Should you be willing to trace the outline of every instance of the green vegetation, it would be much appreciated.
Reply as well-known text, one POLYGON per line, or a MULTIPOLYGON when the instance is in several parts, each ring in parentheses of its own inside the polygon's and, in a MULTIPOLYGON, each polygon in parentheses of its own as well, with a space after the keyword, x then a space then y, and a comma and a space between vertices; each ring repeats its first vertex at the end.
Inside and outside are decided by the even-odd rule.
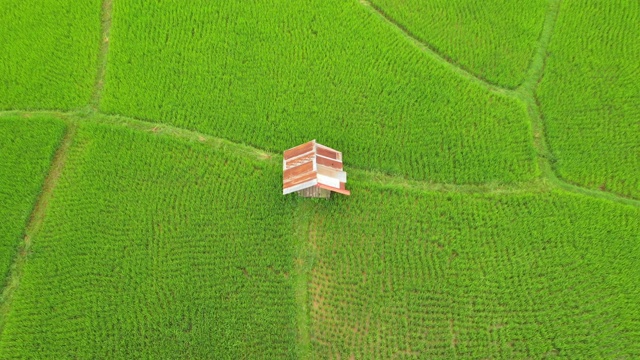
POLYGON ((526 111, 523 104, 500 93, 493 92, 456 74, 443 64, 431 58, 374 14, 356 1, 339 0, 230 2, 151 2, 140 0, 128 0, 114 3, 111 42, 102 107, 103 111, 157 121, 199 131, 276 152, 313 138, 344 151, 346 164, 365 169, 374 169, 415 179, 454 183, 511 182, 529 180, 537 174, 526 111))
POLYGON ((79 1, 61 0, 0 0, 0 109, 72 109, 86 105, 90 98, 96 75, 97 58, 100 40, 100 0, 79 1))
POLYGON ((88 2, 0 0, 0 111, 0 132, 0 269, 5 275, 0 304, 0 358, 195 359, 453 358, 567 359, 640 358, 640 202, 640 90, 640 28, 640 5, 626 1, 592 3, 582 0, 457 2, 404 0, 216 1, 92 0, 88 2), (318 200, 281 195, 282 150, 314 138, 343 152, 352 196, 318 200))
POLYGON ((555 33, 551 45, 544 78, 540 86, 538 94, 547 125, 547 133, 552 152, 557 160, 556 168, 559 176, 573 183, 591 188, 604 190, 640 199, 640 80, 640 6, 638 2, 620 0, 601 2, 581 0, 565 0, 562 4, 555 33))
POLYGON ((185 358, 282 358, 294 355, 296 331, 292 273, 296 241, 292 234, 294 199, 280 196, 280 163, 273 161, 255 160, 234 155, 233 149, 212 149, 208 145, 126 130, 117 130, 101 125, 82 125, 78 131, 40 234, 33 239, 32 253, 10 310, 0 344, 1 358, 185 358))
POLYGON ((308 236, 317 253, 310 281, 311 341, 318 358, 509 358, 637 358, 640 354, 640 245, 640 209, 557 191, 542 193, 498 195, 474 195, 412 191, 408 188, 352 183, 353 196, 320 205, 308 236))
POLYGON ((424 1, 420 0, 371 0, 372 5, 391 20, 447 58, 480 77, 502 86, 514 88, 522 82, 536 47, 542 28, 549 1, 545 0, 519 0, 461 1, 437 0, 424 1))
POLYGON ((54 153, 64 132, 65 126, 61 120, 45 117, 38 117, 26 119, 16 116, 0 117, 0 273, 4 279, 11 264, 18 244, 24 234, 26 225, 51 164, 54 153))

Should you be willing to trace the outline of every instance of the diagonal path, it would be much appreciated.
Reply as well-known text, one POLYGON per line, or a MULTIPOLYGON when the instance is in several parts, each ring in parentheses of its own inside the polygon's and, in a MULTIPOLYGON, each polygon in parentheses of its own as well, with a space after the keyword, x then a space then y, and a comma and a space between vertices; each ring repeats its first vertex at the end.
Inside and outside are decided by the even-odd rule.
POLYGON ((445 55, 438 52, 430 45, 414 35, 405 27, 390 17, 381 9, 374 4, 367 0, 359 0, 361 4, 382 20, 390 25, 392 28, 418 48, 457 74, 468 80, 477 84, 493 92, 505 94, 512 94, 513 90, 502 87, 476 75, 456 63, 445 55))
POLYGON ((72 143, 77 127, 76 122, 67 122, 67 128, 64 136, 53 158, 48 174, 43 183, 43 187, 34 207, 27 224, 24 234, 23 240, 19 246, 0 298, 0 338, 4 329, 7 314, 10 309, 14 294, 19 286, 22 275, 29 256, 32 240, 40 231, 45 218, 48 206, 52 198, 53 192, 57 184, 64 167, 67 157, 68 151, 72 143))
POLYGON ((533 89, 541 77, 544 69, 544 60, 547 55, 547 48, 552 36, 560 6, 561 0, 549 0, 549 6, 535 52, 532 58, 523 83, 515 89, 510 88, 499 85, 477 75, 460 65, 444 54, 437 51, 429 44, 416 36, 402 24, 392 18, 379 7, 367 0, 359 0, 360 3, 393 28, 417 47, 434 59, 442 63, 456 73, 462 76, 468 80, 481 85, 491 91, 516 96, 518 90, 526 89, 533 90, 533 89))

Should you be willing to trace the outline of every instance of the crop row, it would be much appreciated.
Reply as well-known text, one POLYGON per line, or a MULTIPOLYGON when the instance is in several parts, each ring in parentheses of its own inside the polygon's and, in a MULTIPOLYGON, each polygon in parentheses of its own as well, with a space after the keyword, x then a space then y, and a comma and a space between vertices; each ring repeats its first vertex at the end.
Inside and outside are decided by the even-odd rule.
POLYGON ((541 358, 554 355, 566 358, 584 358, 639 357, 640 349, 637 340, 640 327, 640 274, 639 270, 640 213, 638 209, 556 191, 536 194, 474 195, 428 193, 352 182, 353 196, 328 203, 317 211, 311 240, 318 253, 310 281, 311 341, 318 358, 383 358, 404 357, 427 358, 541 358))
POLYGON ((357 2, 339 0, 228 2, 151 2, 140 0, 125 0, 114 3, 109 55, 102 111, 165 122, 277 152, 314 138, 345 153, 345 164, 415 178, 447 183, 514 182, 530 179, 537 173, 529 125, 524 105, 501 94, 493 93, 461 76, 425 54, 401 34, 357 2))

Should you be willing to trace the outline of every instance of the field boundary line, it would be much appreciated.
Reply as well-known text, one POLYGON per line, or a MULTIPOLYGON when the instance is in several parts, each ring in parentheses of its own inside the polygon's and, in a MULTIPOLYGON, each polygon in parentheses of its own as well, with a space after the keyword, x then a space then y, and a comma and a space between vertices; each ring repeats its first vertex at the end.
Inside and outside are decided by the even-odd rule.
POLYGON ((546 177, 555 182, 559 181, 553 167, 553 163, 555 159, 547 142, 547 135, 542 112, 535 94, 538 85, 543 78, 548 54, 548 47, 551 41, 554 31, 562 0, 551 0, 549 6, 543 27, 538 41, 538 45, 532 58, 525 78, 522 84, 518 87, 514 93, 515 97, 525 103, 531 124, 533 144, 536 150, 538 158, 538 164, 543 177, 546 177))
MULTIPOLYGON (((401 175, 389 174, 382 171, 349 166, 349 172, 362 182, 376 183, 388 188, 403 188, 435 192, 450 192, 474 194, 505 194, 549 191, 555 187, 586 196, 603 199, 636 207, 640 207, 640 199, 629 198, 610 192, 586 188, 566 182, 558 178, 551 168, 552 156, 545 150, 544 137, 540 136, 539 142, 543 145, 536 146, 543 176, 529 181, 509 184, 500 183, 468 184, 439 183, 422 180, 409 179, 401 175)), ((0 116, 36 114, 46 114, 70 121, 96 123, 117 127, 125 127, 130 129, 202 143, 216 149, 227 149, 245 156, 265 161, 281 161, 281 154, 273 152, 230 140, 162 123, 122 116, 82 111, 74 112, 49 111, 45 110, 29 111, 13 110, 9 111, 0 111, 0 116)), ((531 116, 539 117, 538 109, 533 98, 526 100, 521 93, 517 97, 526 104, 531 116)), ((540 129, 542 119, 532 122, 535 136, 535 129, 540 129)))
POLYGON ((432 46, 415 35, 402 24, 395 20, 379 7, 368 0, 358 0, 362 5, 393 28, 420 50, 464 78, 475 83, 492 92, 511 95, 515 89, 502 86, 492 82, 473 73, 456 62, 444 54, 439 52, 432 46))
POLYGON ((570 183, 559 176, 554 167, 556 159, 548 142, 544 118, 539 102, 536 96, 537 87, 543 79, 548 55, 548 47, 554 34, 557 21, 563 0, 550 0, 549 6, 542 31, 538 41, 538 46, 532 59, 524 81, 512 94, 526 104, 532 128, 533 143, 537 154, 539 167, 543 177, 556 187, 566 191, 585 196, 603 199, 630 206, 640 207, 640 200, 624 196, 608 191, 597 190, 570 183))
MULTIPOLYGON (((515 97, 521 100, 526 106, 531 125, 533 143, 538 160, 538 166, 541 172, 541 176, 547 179, 558 187, 575 193, 578 187, 565 182, 558 177, 553 165, 556 160, 547 141, 547 133, 541 108, 536 96, 536 90, 544 75, 548 53, 548 47, 554 32, 562 0, 550 0, 542 31, 538 40, 538 45, 532 58, 524 81, 514 92, 515 97)), ((615 194, 607 193, 614 196, 606 196, 604 192, 591 192, 584 188, 585 191, 581 191, 582 195, 596 196, 619 202, 627 203, 627 200, 634 201, 615 194)))
POLYGON ((64 136, 61 140, 59 145, 53 156, 49 170, 25 228, 23 240, 19 245, 8 275, 5 280, 0 299, 0 339, 6 323, 6 317, 10 309, 15 292, 18 288, 29 256, 33 238, 35 238, 41 229, 46 216, 47 209, 52 197, 53 192, 57 184, 66 162, 69 148, 73 142, 73 139, 77 129, 77 123, 68 121, 64 136))
POLYGON ((315 211, 310 202, 298 202, 294 215, 295 223, 295 232, 298 243, 296 244, 294 256, 294 265, 292 274, 293 278, 294 298, 296 306, 296 332, 297 358, 302 359, 312 359, 311 333, 310 326, 311 322, 310 317, 309 283, 312 271, 315 264, 317 253, 312 243, 312 239, 315 235, 315 211))
POLYGON ((101 38, 100 49, 98 55, 98 65, 90 106, 93 110, 98 111, 102 96, 107 63, 107 58, 110 42, 109 38, 112 19, 113 0, 103 0, 101 12, 101 38))
POLYGON ((100 113, 88 115, 83 121, 98 123, 107 125, 125 127, 162 136, 167 136, 189 140, 209 145, 216 149, 231 148, 235 152, 245 156, 255 158, 261 160, 267 160, 279 156, 274 153, 245 144, 183 128, 177 127, 171 125, 117 115, 108 115, 100 113))
POLYGON ((44 115, 48 115, 56 117, 62 119, 77 115, 79 113, 72 111, 53 110, 41 109, 35 109, 31 110, 0 110, 0 117, 13 116, 23 116, 33 114, 44 115))
MULTIPOLYGON (((550 191, 554 186, 573 192, 577 192, 586 196, 602 198, 612 201, 640 207, 640 200, 626 198, 616 194, 595 190, 591 190, 563 182, 552 171, 545 176, 528 181, 509 184, 500 183, 468 184, 439 183, 422 180, 408 179, 400 175, 387 174, 382 171, 366 169, 349 166, 352 180, 355 176, 361 181, 381 184, 386 187, 397 187, 436 192, 450 192, 474 194, 508 194, 550 191)), ((151 132, 155 134, 175 137, 207 144, 215 148, 230 148, 235 152, 243 155, 261 160, 274 160, 281 161, 281 154, 226 139, 205 134, 195 131, 160 123, 117 115, 94 114, 87 117, 87 121, 95 122, 109 125, 127 127, 137 130, 151 132)), ((545 164, 550 164, 546 159, 550 155, 545 155, 545 164)), ((546 169, 551 170, 549 165, 546 169)))
POLYGON ((350 178, 357 178, 360 182, 377 184, 380 187, 392 189, 397 188, 410 189, 422 191, 446 193, 477 194, 512 194, 538 192, 547 192, 553 189, 552 183, 546 179, 542 178, 536 178, 532 180, 509 184, 497 182, 490 182, 482 184, 459 184, 428 182, 430 181, 408 179, 398 175, 391 175, 379 171, 356 168, 350 166, 349 171, 350 178))
POLYGON ((515 89, 516 93, 522 92, 534 94, 537 86, 542 79, 546 63, 546 59, 548 55, 548 47, 555 30, 556 23, 559 13, 562 0, 550 0, 549 5, 541 33, 538 40, 538 44, 532 57, 523 82, 515 89))

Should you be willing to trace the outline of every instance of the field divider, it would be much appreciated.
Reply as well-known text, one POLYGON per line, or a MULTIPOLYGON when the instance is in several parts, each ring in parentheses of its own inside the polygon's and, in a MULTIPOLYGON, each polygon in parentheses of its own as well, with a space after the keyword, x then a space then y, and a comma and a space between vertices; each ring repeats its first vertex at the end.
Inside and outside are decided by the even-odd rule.
POLYGON ((547 142, 543 116, 534 94, 519 91, 518 97, 526 104, 528 113, 531 120, 533 140, 534 146, 538 160, 538 165, 542 175, 537 181, 551 188, 560 188, 566 191, 594 198, 599 198, 626 205, 640 207, 640 200, 622 196, 618 194, 605 191, 588 189, 568 182, 558 176, 554 166, 556 159, 551 151, 547 142))
POLYGON ((222 138, 209 135, 195 131, 177 127, 171 125, 115 115, 108 115, 97 113, 88 115, 82 120, 86 121, 114 126, 125 127, 162 136, 166 136, 188 140, 205 144, 210 146, 216 149, 227 148, 244 156, 261 160, 268 160, 281 155, 247 145, 222 138))
POLYGON ((24 233, 23 240, 19 245, 0 297, 0 339, 4 328, 7 315, 10 309, 14 294, 18 288, 30 253, 33 239, 37 236, 42 227, 49 204, 52 198, 53 192, 57 184, 66 163, 68 151, 73 141, 77 128, 77 123, 74 121, 67 121, 67 128, 58 148, 55 153, 52 160, 49 171, 43 183, 43 186, 28 220, 24 233))
POLYGON ((640 200, 626 197, 610 192, 590 189, 570 183, 558 176, 554 165, 556 159, 548 143, 543 114, 536 96, 536 90, 543 77, 548 55, 548 47, 551 42, 562 2, 562 0, 551 0, 543 28, 538 42, 538 46, 533 57, 524 82, 512 94, 526 104, 532 128, 533 143, 537 153, 539 167, 543 177, 554 186, 570 192, 586 196, 604 199, 626 205, 640 207, 640 200))
POLYGON ((533 95, 537 87, 543 76, 546 63, 546 59, 548 55, 548 50, 547 50, 554 32, 562 0, 550 0, 549 9, 545 18, 544 25, 538 40, 538 45, 532 58, 524 80, 516 90, 519 93, 527 93, 533 95))
MULTIPOLYGON (((542 116, 539 112, 539 108, 533 95, 520 90, 514 93, 516 97, 526 105, 531 119, 535 148, 537 152, 539 164, 542 173, 542 177, 529 181, 509 184, 499 183, 469 184, 437 183, 424 180, 407 179, 401 175, 390 174, 377 170, 359 168, 348 164, 348 171, 351 182, 362 182, 375 183, 385 187, 411 189, 420 191, 439 192, 452 192, 474 194, 478 193, 489 194, 505 194, 549 191, 553 188, 559 188, 586 196, 604 199, 615 202, 633 206, 640 207, 640 200, 621 196, 617 194, 604 191, 587 189, 564 181, 557 177, 552 167, 554 157, 547 149, 542 116)), ((267 161, 282 161, 282 155, 248 145, 186 129, 165 124, 118 115, 111 115, 87 111, 66 112, 41 110, 30 111, 9 110, 0 112, 0 116, 11 115, 47 114, 72 122, 91 122, 114 126, 127 127, 135 130, 153 133, 159 136, 168 136, 203 143, 216 149, 224 148, 251 158, 267 161)))
POLYGON ((33 114, 42 115, 47 115, 55 117, 60 119, 64 119, 76 116, 78 113, 73 111, 69 111, 51 110, 43 109, 23 110, 17 109, 19 110, 0 110, 0 117, 9 116, 18 116, 27 117, 33 114))
POLYGON ((415 35, 404 26, 384 12, 383 10, 368 0, 359 0, 360 3, 378 17, 389 25, 402 36, 419 49, 457 74, 470 81, 475 83, 492 92, 508 95, 513 95, 514 89, 501 86, 477 75, 466 69, 452 59, 439 52, 425 41, 415 35))
MULTIPOLYGON (((459 184, 437 183, 421 180, 411 180, 399 175, 386 174, 380 171, 359 168, 350 165, 347 171, 352 181, 373 182, 380 183, 393 187, 411 188, 425 191, 446 192, 475 193, 514 193, 547 191, 551 188, 544 180, 536 179, 531 181, 508 184, 498 183, 472 184, 459 184)), ((91 114, 86 119, 90 121, 109 125, 126 127, 155 134, 159 136, 170 136, 207 144, 215 149, 222 148, 227 148, 248 157, 261 160, 282 161, 282 155, 236 142, 165 124, 152 122, 115 115, 91 114)))
MULTIPOLYGON (((467 184, 439 183, 420 180, 408 179, 400 175, 388 174, 381 171, 359 168, 348 164, 348 171, 351 182, 368 182, 391 188, 401 188, 433 192, 450 192, 474 194, 512 194, 550 191, 555 187, 586 196, 604 199, 615 202, 640 207, 640 200, 623 197, 619 195, 603 191, 586 189, 563 181, 558 178, 552 168, 553 156, 546 149, 546 141, 544 135, 534 136, 540 165, 543 176, 526 182, 510 183, 491 182, 482 184, 467 184)), ((160 136, 169 136, 199 142, 216 148, 225 148, 249 157, 265 161, 275 161, 280 163, 283 155, 229 140, 170 125, 116 115, 97 114, 82 114, 83 119, 78 120, 101 123, 114 126, 122 126, 141 131, 151 132, 160 136)), ((527 96, 518 90, 515 96, 526 104, 531 117, 533 131, 543 132, 542 120, 535 99, 527 96)))
POLYGON ((317 256, 317 250, 314 245, 316 233, 316 213, 312 202, 304 201, 299 201, 294 218, 295 233, 298 240, 293 260, 294 264, 292 273, 293 277, 294 296, 296 307, 296 316, 295 320, 297 337, 296 341, 297 345, 296 354, 298 359, 312 359, 312 351, 310 329, 311 317, 310 313, 309 284, 311 275, 317 256))
POLYGON ((107 57, 109 49, 110 39, 109 40, 112 17, 113 0, 103 0, 101 14, 101 28, 100 49, 98 55, 98 68, 96 74, 96 78, 94 83, 94 87, 91 99, 90 107, 95 111, 99 110, 100 101, 102 96, 107 63, 107 57))
POLYGON ((548 142, 543 113, 536 96, 536 90, 544 75, 546 60, 548 56, 548 47, 551 42, 562 2, 562 0, 551 0, 543 28, 538 42, 539 44, 533 57, 524 82, 515 91, 515 96, 526 104, 532 128, 533 143, 537 153, 539 167, 543 177, 556 187, 562 188, 567 191, 591 197, 595 197, 631 206, 640 206, 640 201, 613 193, 605 191, 593 190, 570 183, 558 176, 554 165, 556 159, 548 142))
POLYGON ((559 180, 553 166, 555 159, 549 146, 547 140, 547 136, 542 113, 535 94, 536 89, 543 77, 548 53, 547 49, 551 41, 562 0, 551 0, 549 6, 542 30, 538 40, 538 45, 533 56, 524 81, 514 92, 515 97, 522 101, 526 106, 531 124, 532 138, 533 144, 537 154, 538 160, 538 165, 541 172, 541 176, 548 179, 552 182, 558 184, 559 180))
POLYGON ((484 194, 516 194, 538 192, 549 192, 553 187, 547 179, 541 178, 536 178, 530 181, 514 183, 508 183, 490 182, 482 184, 461 184, 439 183, 422 180, 416 180, 408 179, 398 175, 392 175, 373 170, 367 170, 350 167, 348 171, 351 183, 358 182, 377 184, 382 187, 391 188, 411 189, 421 191, 447 193, 484 194))

